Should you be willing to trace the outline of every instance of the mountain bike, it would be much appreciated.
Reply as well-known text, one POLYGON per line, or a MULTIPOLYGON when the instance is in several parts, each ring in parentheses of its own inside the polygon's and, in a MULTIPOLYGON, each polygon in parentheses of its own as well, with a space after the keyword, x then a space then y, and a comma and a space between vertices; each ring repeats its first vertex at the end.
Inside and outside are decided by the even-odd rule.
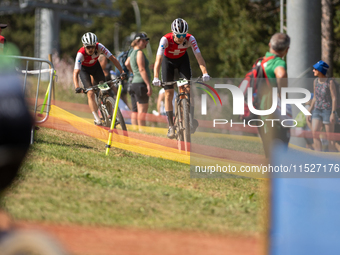
POLYGON ((174 126, 176 138, 178 142, 178 149, 180 150, 184 149, 185 151, 189 151, 189 145, 191 138, 190 132, 192 125, 193 121, 193 117, 190 113, 190 94, 186 92, 184 86, 189 84, 189 81, 185 79, 181 79, 173 82, 162 82, 160 86, 171 85, 177 85, 178 89, 178 93, 176 98, 174 107, 175 111, 174 126))
MULTIPOLYGON (((102 126, 109 127, 111 126, 112 117, 114 112, 115 102, 116 102, 114 93, 111 88, 119 83, 122 80, 119 78, 118 78, 102 83, 100 83, 89 88, 83 89, 83 91, 85 94, 89 91, 93 90, 95 94, 95 100, 98 107, 98 114, 102 122, 102 126)), ((119 108, 117 110, 117 117, 114 128, 115 130, 118 127, 125 131, 127 130, 124 118, 119 108)))

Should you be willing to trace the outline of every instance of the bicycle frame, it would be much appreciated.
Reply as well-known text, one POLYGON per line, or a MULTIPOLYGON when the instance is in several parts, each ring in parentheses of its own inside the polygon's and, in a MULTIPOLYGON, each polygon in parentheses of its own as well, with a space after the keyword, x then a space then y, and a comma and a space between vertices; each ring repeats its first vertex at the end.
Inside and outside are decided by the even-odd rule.
POLYGON ((97 98, 96 102, 98 109, 98 113, 100 118, 103 118, 101 110, 102 111, 103 111, 109 119, 113 117, 110 115, 105 103, 104 104, 104 99, 106 96, 114 98, 114 93, 112 89, 111 88, 120 81, 119 77, 118 79, 111 80, 104 83, 101 83, 97 85, 92 86, 91 88, 85 89, 84 88, 84 93, 88 93, 87 92, 92 90, 95 94, 97 98), (112 83, 111 87, 110 85, 109 87, 108 83, 112 83))
POLYGON ((175 120, 174 124, 176 132, 176 135, 178 143, 178 149, 181 150, 184 142, 184 147, 185 151, 188 151, 188 142, 190 142, 190 138, 188 133, 190 133, 191 118, 190 115, 189 111, 190 99, 190 93, 187 93, 186 85, 190 83, 186 80, 181 80, 177 82, 178 90, 178 94, 176 99, 175 112, 175 120))
MULTIPOLYGON (((190 134, 191 134, 190 130, 192 126, 193 121, 193 117, 190 113, 190 92, 187 92, 187 86, 185 85, 190 85, 189 80, 183 79, 176 82, 162 82, 162 86, 169 85, 177 85, 178 89, 178 94, 176 98, 175 111, 175 118, 174 125, 176 133, 176 138, 178 141, 178 149, 181 150, 184 142, 185 151, 188 151, 188 146, 190 146, 190 141, 191 139, 190 134)), ((193 82, 197 82, 200 78, 199 78, 193 82)))

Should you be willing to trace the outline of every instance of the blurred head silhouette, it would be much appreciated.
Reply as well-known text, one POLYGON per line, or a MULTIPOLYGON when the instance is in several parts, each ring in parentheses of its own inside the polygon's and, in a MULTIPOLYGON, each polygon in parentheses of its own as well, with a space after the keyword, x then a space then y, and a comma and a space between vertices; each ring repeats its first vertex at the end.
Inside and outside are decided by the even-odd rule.
MULTIPOLYGON (((0 192, 2 191, 11 184, 17 175, 21 164, 28 150, 30 143, 30 139, 32 124, 32 118, 25 101, 23 90, 23 82, 20 78, 20 76, 15 70, 16 63, 5 55, 0 55, 0 192)), ((18 55, 16 50, 11 50, 9 46, 8 55, 18 55)))

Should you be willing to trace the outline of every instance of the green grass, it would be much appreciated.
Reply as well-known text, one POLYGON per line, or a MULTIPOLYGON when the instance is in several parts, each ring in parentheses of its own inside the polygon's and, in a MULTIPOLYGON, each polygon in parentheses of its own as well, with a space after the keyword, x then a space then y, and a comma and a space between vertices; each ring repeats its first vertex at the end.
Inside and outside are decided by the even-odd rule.
POLYGON ((263 146, 260 140, 256 141, 252 140, 247 140, 247 136, 243 136, 244 140, 240 139, 236 139, 238 138, 242 138, 243 137, 239 135, 237 138, 228 137, 220 139, 222 138, 219 136, 214 137, 214 134, 213 136, 212 132, 210 136, 206 136, 194 135, 192 140, 194 144, 195 143, 202 145, 212 146, 217 148, 230 149, 228 150, 238 151, 257 154, 261 155, 265 155, 264 154, 263 146))
POLYGON ((35 144, 31 148, 18 180, 4 195, 1 204, 15 219, 111 226, 135 227, 139 228, 187 230, 202 231, 218 233, 247 233, 252 234, 264 231, 260 223, 264 206, 263 191, 263 181, 252 179, 191 179, 189 166, 181 163, 141 155, 114 148, 111 149, 109 156, 105 156, 103 143, 93 138, 50 129, 41 128, 37 133, 35 144))

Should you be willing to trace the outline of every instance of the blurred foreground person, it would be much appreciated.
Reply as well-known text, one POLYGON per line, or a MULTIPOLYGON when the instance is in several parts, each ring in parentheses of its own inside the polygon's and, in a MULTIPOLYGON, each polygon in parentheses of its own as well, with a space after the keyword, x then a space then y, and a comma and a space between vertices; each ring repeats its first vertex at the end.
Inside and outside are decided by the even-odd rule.
POLYGON ((18 173, 19 168, 30 145, 30 140, 32 124, 32 118, 26 105, 22 85, 23 83, 18 74, 14 73, 14 67, 11 62, 13 62, 4 55, 0 55, 0 192, 10 185, 18 173))
MULTIPOLYGON (((22 85, 22 82, 16 73, 14 73, 14 63, 13 59, 7 58, 6 55, 0 53, 0 200, 3 191, 10 186, 18 174, 20 166, 28 150, 30 143, 30 139, 32 124, 32 118, 26 106, 22 85)), ((0 207, 0 231, 8 226, 8 221, 5 213, 1 213, 1 208, 0 207)), ((11 55, 19 55, 16 48, 9 43, 7 52, 11 55)))
MULTIPOLYGON (((23 87, 23 82, 18 74, 14 72, 14 66, 17 66, 13 60, 0 53, 0 201, 2 198, 2 192, 11 185, 17 176, 21 165, 29 148, 31 135, 31 131, 33 120, 25 102, 23 87)), ((0 255, 19 254, 28 254, 45 255, 49 254, 60 255, 65 255, 67 254, 61 245, 47 234, 39 231, 13 229, 10 218, 7 213, 2 212, 0 207, 0 255)), ((10 55, 21 55, 15 47, 9 44, 6 51, 10 55)))

